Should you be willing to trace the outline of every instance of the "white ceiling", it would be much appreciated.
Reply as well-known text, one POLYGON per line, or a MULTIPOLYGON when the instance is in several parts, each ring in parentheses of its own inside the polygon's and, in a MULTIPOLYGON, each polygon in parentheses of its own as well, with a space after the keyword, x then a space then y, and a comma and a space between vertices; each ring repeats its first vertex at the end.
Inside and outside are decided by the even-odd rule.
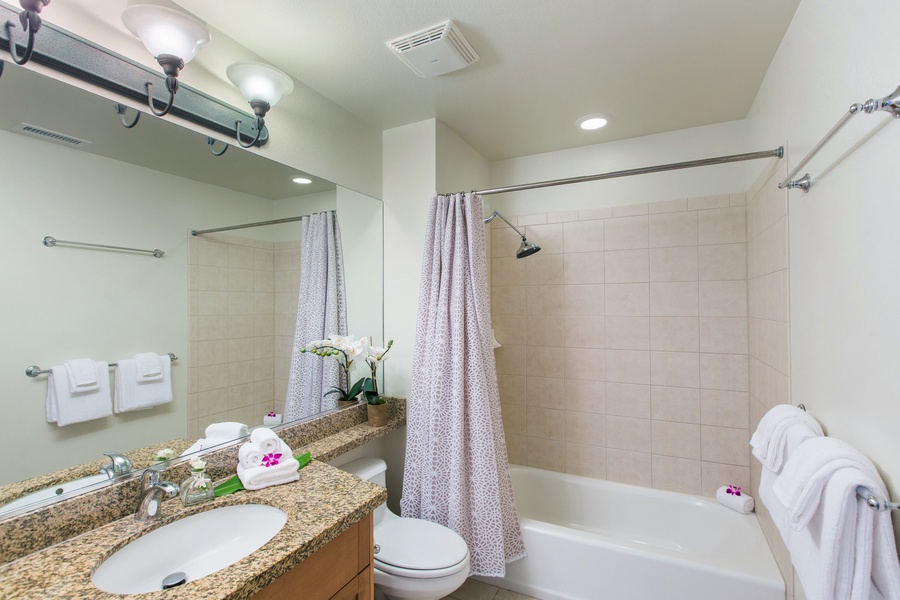
POLYGON ((267 0, 175 0, 179 5, 373 126, 385 129, 437 117, 491 161, 745 118, 800 0, 377 0, 267 0), (430 79, 419 78, 386 47, 385 42, 436 24, 452 18, 481 60, 461 71, 430 79), (610 116, 610 125, 593 133, 575 128, 576 118, 599 111, 610 116))

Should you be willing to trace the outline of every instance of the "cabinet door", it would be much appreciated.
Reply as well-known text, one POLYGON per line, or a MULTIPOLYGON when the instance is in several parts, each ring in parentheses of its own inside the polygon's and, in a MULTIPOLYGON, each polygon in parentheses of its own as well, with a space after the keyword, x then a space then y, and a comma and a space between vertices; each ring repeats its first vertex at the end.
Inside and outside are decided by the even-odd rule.
POLYGON ((373 600, 371 578, 371 570, 366 570, 362 572, 337 593, 329 600, 373 600))

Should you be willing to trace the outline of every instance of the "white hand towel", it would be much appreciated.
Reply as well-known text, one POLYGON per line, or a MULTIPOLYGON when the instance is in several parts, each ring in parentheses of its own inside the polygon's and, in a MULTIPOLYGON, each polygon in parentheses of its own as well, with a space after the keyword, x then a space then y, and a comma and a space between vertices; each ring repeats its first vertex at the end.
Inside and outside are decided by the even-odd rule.
POLYGON ((251 469, 262 465, 262 459, 263 455, 257 445, 251 442, 247 442, 242 445, 239 450, 239 466, 245 469, 251 469))
POLYGON ((161 375, 155 380, 145 380, 141 378, 139 362, 135 359, 119 359, 115 373, 115 409, 117 413, 148 409, 171 402, 173 398, 171 379, 171 363, 168 356, 160 357, 161 369, 161 375))
POLYGON ((275 485, 293 482, 299 480, 299 462, 292 457, 286 459, 282 457, 276 465, 267 466, 263 465, 251 468, 245 468, 239 464, 237 468, 237 474, 246 490, 256 490, 275 485))
POLYGON ((100 375, 97 362, 92 359, 85 358, 83 359, 77 359, 64 362, 69 384, 69 391, 74 394, 79 393, 90 392, 99 390, 100 384, 100 375))
POLYGON ((237 422, 219 422, 208 425, 205 431, 206 438, 223 439, 235 439, 247 436, 250 432, 249 427, 245 424, 237 422))
POLYGON ((806 526, 812 516, 818 509, 825 488, 829 480, 836 471, 850 466, 864 472, 876 487, 870 489, 886 498, 887 494, 876 468, 870 460, 850 445, 838 439, 826 437, 818 437, 806 441, 797 448, 785 465, 782 472, 773 485, 773 491, 789 512, 791 528, 797 531, 806 526))
POLYGON ((292 456, 292 452, 289 446, 280 439, 275 432, 265 427, 261 427, 253 430, 250 437, 251 441, 259 447, 260 451, 263 455, 281 453, 286 456, 292 456))
POLYGON ((743 492, 737 492, 741 495, 733 494, 729 494, 727 490, 733 486, 723 486, 717 489, 716 497, 717 501, 724 506, 741 513, 746 514, 753 512, 754 508, 754 502, 753 498, 743 492))
POLYGON ((161 356, 155 353, 138 353, 132 358, 138 363, 137 377, 139 382, 156 381, 163 378, 163 361, 171 363, 169 355, 161 356))
POLYGON ((788 404, 779 404, 768 411, 762 418, 750 441, 753 454, 763 466, 776 473, 780 472, 786 459, 785 449, 788 435, 801 435, 807 438, 823 436, 823 432, 818 422, 811 416, 803 410, 788 404), (799 433, 791 430, 802 428, 799 433))
POLYGON ((55 422, 61 427, 76 423, 102 418, 112 414, 109 380, 106 369, 108 369, 107 363, 99 362, 96 366, 107 376, 99 377, 98 390, 75 393, 70 393, 68 371, 64 366, 53 366, 48 380, 48 390, 45 404, 48 422, 55 422))

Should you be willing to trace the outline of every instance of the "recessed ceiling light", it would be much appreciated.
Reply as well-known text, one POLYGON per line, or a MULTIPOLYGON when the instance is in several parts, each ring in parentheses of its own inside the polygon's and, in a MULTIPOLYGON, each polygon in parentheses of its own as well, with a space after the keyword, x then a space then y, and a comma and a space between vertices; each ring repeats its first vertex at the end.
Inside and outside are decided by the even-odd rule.
POLYGON ((302 177, 296 177, 291 180, 295 183, 300 184, 308 184, 312 183, 312 180, 308 178, 302 177))
POLYGON ((601 128, 607 124, 608 120, 605 115, 597 114, 591 114, 580 118, 575 122, 579 127, 586 130, 593 130, 601 128))

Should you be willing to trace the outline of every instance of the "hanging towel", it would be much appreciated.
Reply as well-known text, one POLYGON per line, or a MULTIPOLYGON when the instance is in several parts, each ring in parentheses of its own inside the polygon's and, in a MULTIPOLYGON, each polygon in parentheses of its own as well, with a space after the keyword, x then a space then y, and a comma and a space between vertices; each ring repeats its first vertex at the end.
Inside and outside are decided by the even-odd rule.
POLYGON ((48 380, 48 387, 45 405, 48 422, 55 422, 61 427, 76 423, 102 418, 112 414, 112 410, 108 376, 107 372, 108 366, 106 362, 96 362, 96 369, 105 375, 98 378, 97 390, 71 393, 70 388, 68 370, 65 366, 52 366, 48 380))
POLYGON ((69 390, 72 394, 96 391, 100 388, 100 375, 97 362, 89 358, 66 361, 64 363, 68 380, 69 390))
POLYGON ((156 381, 164 378, 164 360, 170 364, 172 359, 167 355, 164 357, 154 353, 139 353, 134 355, 133 359, 137 362, 138 367, 137 374, 137 379, 141 382, 156 381))
POLYGON ((155 379, 145 380, 141 374, 140 362, 137 357, 130 359, 119 359, 115 375, 115 412, 119 413, 133 411, 149 409, 172 401, 171 366, 170 358, 166 356, 161 357, 157 355, 160 363, 160 376, 155 379))
POLYGON ((753 454, 763 466, 776 473, 780 472, 784 464, 786 457, 785 448, 790 435, 801 440, 824 435, 820 425, 811 415, 799 408, 788 404, 779 404, 770 409, 762 418, 750 441, 753 454))

